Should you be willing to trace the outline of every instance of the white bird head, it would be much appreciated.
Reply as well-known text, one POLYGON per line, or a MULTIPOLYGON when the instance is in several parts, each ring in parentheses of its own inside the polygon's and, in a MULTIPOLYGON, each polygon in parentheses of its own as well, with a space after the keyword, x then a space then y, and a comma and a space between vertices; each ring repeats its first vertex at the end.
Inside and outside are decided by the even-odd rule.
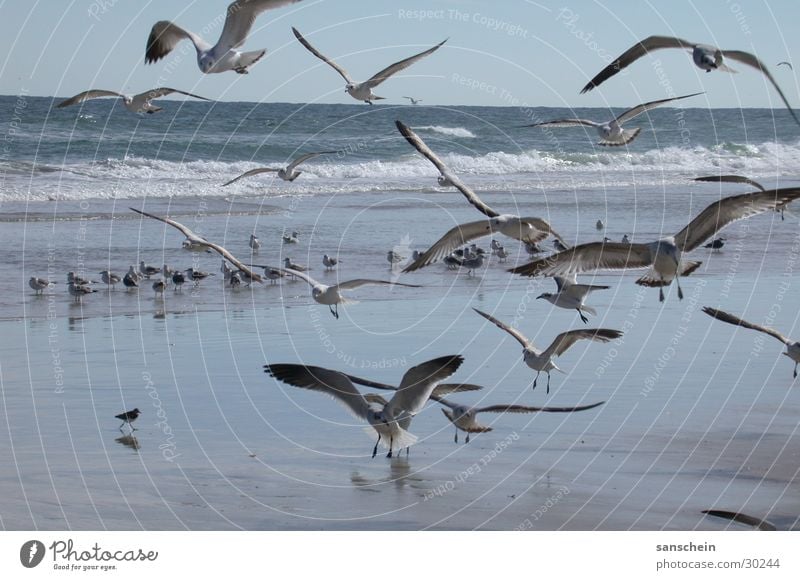
POLYGON ((215 66, 215 62, 212 56, 208 54, 204 54, 198 58, 198 65, 203 73, 207 73, 215 66))

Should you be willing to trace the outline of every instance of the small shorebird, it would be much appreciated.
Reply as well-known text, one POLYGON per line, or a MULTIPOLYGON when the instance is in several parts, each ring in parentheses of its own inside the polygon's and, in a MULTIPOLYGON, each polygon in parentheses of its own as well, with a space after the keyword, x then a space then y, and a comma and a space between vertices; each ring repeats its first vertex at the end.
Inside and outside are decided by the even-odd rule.
POLYGON ((285 273, 299 278, 305 281, 311 286, 313 299, 318 303, 324 305, 328 305, 331 313, 337 320, 339 318, 338 309, 339 304, 355 303, 354 302, 342 296, 340 292, 357 288, 366 285, 385 285, 411 287, 415 288, 420 286, 390 281, 367 279, 357 279, 341 282, 335 285, 330 286, 322 284, 312 278, 305 273, 289 269, 277 268, 285 273))
POLYGON ((296 28, 292 28, 293 33, 300 43, 311 53, 334 69, 346 82, 345 92, 358 101, 362 101, 371 105, 373 100, 380 100, 385 98, 374 94, 372 90, 391 76, 401 71, 434 52, 446 42, 446 40, 427 50, 392 64, 379 72, 366 81, 358 83, 353 80, 345 69, 332 60, 322 54, 307 41, 296 28))
POLYGON ((795 121, 800 125, 800 120, 796 116, 784 94, 766 66, 754 55, 747 52, 735 50, 722 50, 713 46, 690 42, 676 37, 658 36, 651 36, 638 42, 612 62, 583 87, 581 93, 586 93, 599 85, 643 56, 655 50, 670 48, 688 49, 692 54, 695 65, 707 72, 714 70, 719 70, 727 72, 736 72, 724 63, 724 59, 730 59, 757 69, 764 74, 776 90, 795 121))
POLYGON ((602 220, 598 219, 596 223, 596 228, 598 231, 602 231, 604 228, 604 224, 602 220))
POLYGON ((659 287, 659 300, 664 301, 663 287, 671 284, 674 279, 678 287, 678 298, 682 299, 683 293, 680 287, 679 278, 690 274, 700 266, 702 262, 682 261, 682 255, 696 249, 705 241, 730 223, 768 211, 800 197, 800 188, 786 188, 727 197, 709 205, 677 234, 648 243, 629 243, 595 242, 579 245, 562 252, 513 268, 508 271, 525 276, 558 276, 602 269, 613 270, 633 268, 649 268, 648 272, 636 281, 638 285, 659 287))
POLYGON ((264 366, 265 372, 276 379, 296 387, 324 393, 344 404, 357 417, 368 422, 378 435, 378 439, 373 450, 372 457, 376 457, 378 445, 382 443, 389 448, 387 457, 391 458, 395 449, 407 448, 417 442, 417 437, 410 433, 402 426, 422 410, 438 383, 455 373, 464 360, 460 355, 450 355, 431 360, 410 368, 404 375, 391 400, 379 409, 368 401, 347 375, 334 370, 297 364, 273 364, 264 366))
POLYGON ((292 182, 303 172, 296 169, 298 166, 306 161, 322 155, 328 155, 338 153, 335 151, 310 152, 296 158, 284 168, 277 168, 261 167, 250 170, 223 184, 224 187, 232 184, 240 179, 267 172, 277 173, 278 177, 285 181, 292 182))
POLYGON ((331 270, 335 268, 340 260, 336 258, 331 257, 324 253, 322 260, 323 264, 327 270, 331 270))
POLYGON ((598 145, 605 146, 623 146, 633 141, 641 133, 641 128, 624 129, 622 125, 649 110, 674 101, 699 95, 704 93, 695 93, 687 95, 657 100, 641 104, 624 112, 615 118, 603 123, 584 119, 570 118, 525 125, 524 127, 551 127, 560 128, 565 127, 586 126, 593 127, 597 132, 600 138, 598 145))
POLYGON ((102 282, 109 286, 113 289, 115 289, 115 285, 122 281, 119 275, 114 274, 107 270, 99 272, 102 282))
POLYGON ((705 248, 709 248, 714 251, 719 252, 724 245, 726 238, 720 237, 713 240, 709 243, 703 246, 705 248))
POLYGON ((88 100, 104 97, 117 97, 121 99, 123 104, 127 110, 136 113, 143 113, 152 114, 160 111, 163 109, 152 104, 152 100, 172 94, 177 93, 192 97, 206 101, 210 99, 179 90, 165 87, 157 88, 135 95, 127 95, 113 91, 103 90, 88 90, 63 101, 58 104, 56 108, 62 108, 84 102, 88 100))
MULTIPOLYGON (((247 74, 249 68, 264 56, 266 49, 247 52, 240 52, 236 49, 242 46, 246 40, 257 17, 264 11, 293 3, 300 0, 236 0, 228 5, 223 28, 216 45, 212 46, 195 33, 186 30, 169 21, 158 21, 153 25, 147 41, 145 59, 146 64, 153 63, 165 57, 183 40, 191 41, 196 51, 197 65, 203 74, 220 73, 232 70, 240 74, 247 74)), ((206 28, 211 31, 218 26, 218 21, 214 19, 206 28)))
POLYGON ((119 428, 121 431, 123 426, 127 423, 130 427, 132 431, 137 430, 131 425, 138 417, 141 414, 140 409, 136 408, 134 409, 115 416, 118 419, 122 421, 122 423, 119 428))
POLYGON ((404 268, 403 272, 411 272, 433 263, 449 255, 458 247, 471 242, 481 237, 498 233, 523 242, 539 242, 551 235, 558 239, 562 239, 545 220, 535 217, 521 217, 513 215, 501 215, 483 202, 474 191, 462 182, 425 143, 414 131, 400 121, 395 121, 399 131, 412 146, 432 163, 466 198, 474 207, 489 219, 457 225, 446 233, 417 260, 404 268))
POLYGON ((585 305, 586 298, 591 291, 609 289, 609 286, 599 285, 590 285, 578 284, 576 274, 565 276, 555 276, 554 279, 557 285, 557 293, 543 293, 536 298, 539 299, 544 299, 556 306, 561 308, 577 310, 583 323, 588 323, 588 318, 582 313, 586 312, 593 315, 597 314, 593 308, 585 305))
POLYGON ((531 341, 518 330, 507 325, 488 314, 474 308, 477 313, 514 337, 523 347, 523 359, 527 366, 538 372, 531 388, 536 388, 538 377, 541 372, 547 372, 547 393, 549 393, 550 375, 550 370, 557 370, 563 372, 552 360, 564 353, 579 340, 591 340, 601 342, 606 342, 621 337, 623 333, 617 330, 605 329, 586 329, 569 331, 559 334, 553 342, 543 351, 538 350, 531 341))
POLYGON ((44 290, 52 284, 56 283, 44 278, 32 277, 29 280, 29 286, 34 290, 36 294, 42 294, 44 290))
POLYGON ((721 321, 737 326, 758 331, 773 337, 783 343, 786 347, 786 351, 782 353, 791 359, 795 363, 793 375, 795 379, 798 375, 797 368, 800 363, 800 342, 794 341, 771 328, 750 323, 733 315, 723 311, 709 307, 704 307, 703 312, 721 321))

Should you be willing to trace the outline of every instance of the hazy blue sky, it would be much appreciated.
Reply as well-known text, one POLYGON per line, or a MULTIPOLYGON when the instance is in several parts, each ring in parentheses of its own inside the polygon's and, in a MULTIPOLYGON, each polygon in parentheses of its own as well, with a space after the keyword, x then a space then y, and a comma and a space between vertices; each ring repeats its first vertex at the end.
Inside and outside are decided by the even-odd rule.
POLYGON ((654 34, 681 36, 687 40, 754 52, 768 64, 792 104, 800 108, 799 86, 794 72, 774 64, 800 54, 800 38, 795 30, 800 20, 800 3, 796 0, 611 1, 569 0, 562 2, 514 0, 425 0, 308 0, 260 15, 243 50, 269 49, 268 55, 245 75, 231 73, 203 75, 197 67, 193 49, 170 71, 164 68, 170 57, 154 65, 144 65, 144 48, 152 23, 167 18, 215 43, 220 27, 201 34, 225 9, 227 0, 162 0, 151 2, 128 0, 0 0, 0 93, 68 96, 91 87, 136 92, 159 86, 171 86, 221 100, 355 103, 343 90, 344 83, 337 73, 312 56, 294 38, 289 27, 295 26, 321 51, 336 59, 358 80, 365 80, 383 67, 450 37, 441 50, 381 85, 375 92, 397 103, 403 95, 414 95, 429 104, 579 106, 630 105, 647 100, 705 90, 708 94, 692 101, 698 106, 726 107, 783 106, 760 72, 732 63, 741 74, 705 73, 695 67, 687 54, 671 49, 641 60, 588 95, 578 95, 581 86, 607 63, 639 39, 654 34))

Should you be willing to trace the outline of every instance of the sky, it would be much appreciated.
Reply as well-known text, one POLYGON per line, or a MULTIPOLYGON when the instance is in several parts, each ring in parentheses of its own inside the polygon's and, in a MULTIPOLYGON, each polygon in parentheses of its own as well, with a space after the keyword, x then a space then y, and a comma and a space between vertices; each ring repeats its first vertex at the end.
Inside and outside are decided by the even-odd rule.
POLYGON ((385 66, 448 39, 441 49, 379 86, 374 92, 387 98, 387 103, 400 103, 407 94, 432 105, 468 105, 580 107, 631 106, 649 100, 706 90, 694 106, 725 107, 783 107, 775 91, 758 71, 733 62, 740 74, 706 73, 694 66, 687 52, 667 49, 647 56, 587 95, 579 95, 581 87, 608 63, 638 40, 656 33, 756 53, 771 69, 791 103, 800 109, 800 84, 791 69, 774 65, 800 54, 800 36, 793 32, 800 18, 800 3, 796 0, 673 0, 669 1, 515 0, 306 0, 260 14, 242 50, 269 49, 266 57, 252 67, 250 74, 201 74, 190 42, 156 64, 144 65, 144 49, 151 26, 158 20, 171 20, 215 43, 222 27, 218 23, 228 3, 224 0, 160 0, 151 2, 126 0, 0 0, 0 95, 69 96, 90 88, 136 93, 163 85, 226 101, 352 103, 340 75, 309 53, 291 34, 295 25, 313 45, 346 68, 357 81, 365 80, 385 66))

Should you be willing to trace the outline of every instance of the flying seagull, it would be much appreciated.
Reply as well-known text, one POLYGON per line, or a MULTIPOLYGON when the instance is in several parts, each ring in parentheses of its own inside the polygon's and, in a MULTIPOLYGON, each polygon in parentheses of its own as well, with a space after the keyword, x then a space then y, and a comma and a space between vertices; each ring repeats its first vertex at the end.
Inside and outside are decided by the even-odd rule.
POLYGON ((408 96, 403 96, 403 98, 408 99, 412 105, 416 105, 420 102, 422 102, 422 99, 416 99, 412 97, 408 96))
POLYGON ((636 44, 621 55, 599 73, 582 88, 581 93, 585 93, 600 85, 606 80, 649 52, 660 49, 671 48, 687 49, 691 51, 694 63, 700 68, 708 72, 715 70, 720 70, 728 72, 737 72, 722 62, 726 58, 740 62, 761 71, 773 85, 795 121, 800 125, 800 121, 795 114, 777 83, 765 65, 754 55, 747 52, 735 50, 722 50, 713 46, 688 42, 679 38, 663 36, 651 36, 636 44))
POLYGON ((682 254, 694 250, 728 224, 774 209, 782 204, 800 198, 800 188, 785 188, 726 197, 709 205, 678 233, 649 243, 595 242, 582 244, 556 254, 513 268, 510 272, 526 276, 564 276, 570 274, 603 269, 614 270, 633 268, 651 268, 648 272, 635 282, 641 286, 659 287, 659 300, 664 301, 663 287, 675 280, 678 286, 678 297, 683 298, 678 277, 689 275, 700 266, 701 262, 688 261, 682 262, 682 254))
POLYGON ((305 273, 291 269, 281 268, 275 268, 275 269, 299 278, 307 282, 312 289, 312 297, 318 303, 324 305, 328 305, 333 316, 337 319, 339 318, 338 309, 338 304, 344 304, 353 303, 353 301, 349 300, 341 295, 341 291, 351 290, 366 285, 385 285, 411 287, 415 288, 420 286, 390 281, 367 279, 357 279, 341 282, 335 285, 329 286, 316 281, 305 273))
POLYGON ((227 182, 222 186, 228 186, 243 178, 267 172, 273 172, 277 173, 278 177, 285 181, 294 181, 303 171, 296 171, 296 167, 308 160, 319 156, 336 153, 335 151, 318 152, 308 153, 294 159, 289 165, 284 168, 271 168, 263 167, 250 170, 227 182))
POLYGON ((403 272, 410 272, 426 266, 446 257, 457 248, 476 239, 496 232, 526 243, 535 243, 543 240, 552 235, 563 242, 563 238, 544 220, 537 217, 521 217, 513 215, 501 215, 483 202, 474 191, 462 182, 425 143, 413 130, 401 122, 396 120, 396 125, 399 131, 414 148, 431 162, 448 181, 461 192, 474 207, 489 219, 458 225, 450 230, 416 260, 404 268, 403 272))
POLYGON ((775 66, 779 66, 784 65, 789 67, 789 69, 793 71, 793 67, 791 63, 787 61, 782 61, 776 64, 778 65, 775 66))
POLYGON ((275 378, 293 386, 323 393, 333 397, 348 407, 351 412, 359 419, 366 420, 379 436, 373 450, 372 458, 377 454, 378 445, 382 443, 389 448, 387 457, 392 457, 394 449, 407 448, 416 443, 417 438, 401 426, 402 422, 411 418, 422 410, 437 384, 453 374, 463 362, 461 355, 450 355, 428 361, 411 368, 405 373, 395 394, 380 410, 374 407, 368 401, 358 390, 348 376, 340 372, 319 367, 291 364, 273 364, 264 366, 265 372, 275 378))
POLYGON ((187 227, 180 223, 169 218, 165 218, 139 210, 131 207, 130 209, 135 212, 142 215, 165 223, 181 231, 186 237, 183 243, 185 248, 187 243, 195 247, 205 247, 218 253, 236 267, 244 272, 257 282, 261 282, 262 277, 251 270, 223 247, 207 240, 199 236, 187 227))
POLYGON ((795 362, 793 377, 796 378, 798 374, 797 368, 800 363, 800 342, 796 342, 771 328, 750 323, 733 315, 723 311, 709 307, 704 307, 703 312, 717 319, 732 325, 738 326, 764 333, 778 340, 786 346, 786 350, 783 354, 795 362))
POLYGON ((583 323, 588 323, 588 318, 582 313, 586 312, 593 315, 597 314, 593 308, 585 305, 586 298, 590 292, 597 290, 602 290, 609 289, 609 286, 599 285, 592 285, 578 284, 576 275, 572 274, 567 276, 555 276, 554 279, 557 285, 557 293, 543 293, 536 298, 543 299, 558 307, 577 310, 583 323))
POLYGON ((547 393, 549 393, 550 375, 550 370, 557 370, 563 372, 552 360, 564 353, 579 340, 591 340, 601 342, 606 342, 621 337, 623 333, 617 330, 605 329, 585 329, 569 331, 559 334, 551 344, 543 351, 538 350, 533 343, 518 330, 477 309, 473 308, 477 313, 514 337, 523 347, 523 360, 531 369, 538 371, 532 387, 536 387, 538 377, 541 372, 547 372, 547 393))
POLYGON ((741 513, 723 510, 712 510, 702 510, 702 513, 712 516, 734 521, 749 526, 753 527, 761 531, 776 531, 777 527, 771 522, 756 517, 741 513))
POLYGON ((157 21, 152 28, 147 42, 145 58, 145 64, 157 62, 168 54, 184 39, 192 42, 196 50, 198 66, 203 73, 220 73, 231 70, 241 74, 246 74, 249 68, 264 56, 266 49, 249 52, 240 52, 236 49, 243 45, 257 17, 266 10, 280 7, 300 0, 237 0, 228 5, 223 29, 216 45, 212 46, 196 34, 186 30, 169 21, 157 21))
POLYGON ((532 124, 523 127, 561 127, 588 126, 596 129, 600 137, 599 146, 623 146, 633 141, 640 134, 641 128, 629 129, 623 129, 623 124, 649 110, 670 102, 704 94, 700 92, 682 96, 652 101, 641 104, 624 112, 615 118, 605 123, 582 119, 563 119, 532 124))
POLYGON ((160 111, 163 109, 152 104, 151 101, 174 93, 178 93, 206 101, 210 101, 207 98, 173 88, 162 87, 131 96, 107 90, 91 90, 85 91, 61 102, 56 107, 63 108, 90 100, 103 97, 118 97, 122 99, 123 104, 127 110, 136 113, 145 113, 152 114, 160 111))
MULTIPOLYGON (((762 191, 766 191, 763 185, 758 182, 747 177, 733 174, 729 174, 725 175, 713 175, 694 178, 694 181, 703 182, 736 183, 738 183, 750 185, 762 191)), ((784 203, 776 207, 775 211, 781 213, 781 221, 785 220, 784 214, 788 203, 784 203)))
POLYGON ((322 54, 307 41, 296 28, 292 28, 294 34, 301 44, 315 56, 325 62, 340 74, 346 82, 345 92, 358 101, 362 101, 372 104, 373 100, 385 99, 372 93, 373 89, 393 75, 405 69, 425 57, 431 54, 444 44, 447 39, 427 50, 393 64, 377 73, 368 80, 358 84, 352 79, 344 68, 322 54))

